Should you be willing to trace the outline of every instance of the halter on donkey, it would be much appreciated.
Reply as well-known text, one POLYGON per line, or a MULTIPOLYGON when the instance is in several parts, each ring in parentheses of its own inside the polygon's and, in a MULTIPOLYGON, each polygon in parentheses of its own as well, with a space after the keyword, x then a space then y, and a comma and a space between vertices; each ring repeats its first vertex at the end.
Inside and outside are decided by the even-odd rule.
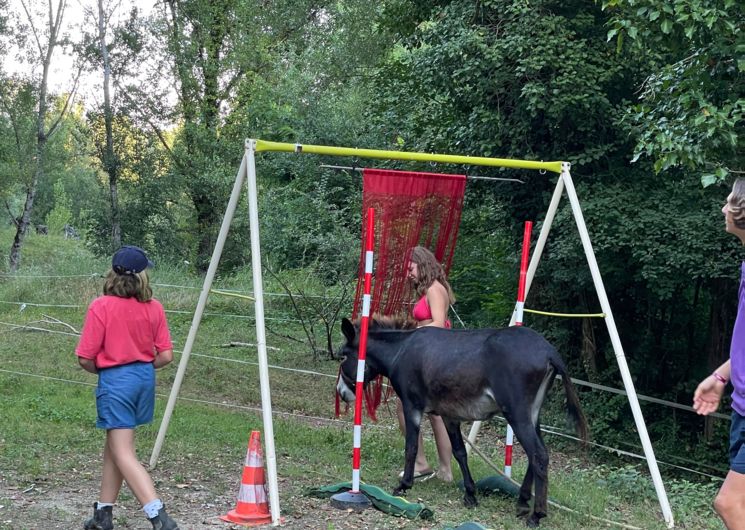
MULTIPOLYGON (((565 365, 555 348, 536 332, 526 327, 514 327, 502 329, 453 330, 425 327, 410 331, 387 328, 374 320, 369 330, 364 380, 365 384, 381 374, 389 379, 403 405, 406 428, 404 476, 393 493, 398 496, 412 487, 414 465, 421 419, 426 412, 441 415, 447 429, 455 457, 463 475, 465 488, 464 503, 469 507, 477 505, 474 482, 468 467, 466 451, 460 429, 461 422, 489 419, 500 411, 512 426, 525 451, 529 463, 518 497, 518 516, 527 516, 526 525, 536 527, 547 512, 547 480, 549 457, 540 433, 539 412, 556 374, 561 374, 567 399, 567 410, 582 440, 587 440, 587 424, 565 365), (532 513, 529 503, 535 481, 535 501, 532 513)), ((347 319, 343 319, 342 329, 346 342, 339 352, 343 359, 336 391, 347 402, 355 401, 354 384, 357 369, 358 329, 347 319)))

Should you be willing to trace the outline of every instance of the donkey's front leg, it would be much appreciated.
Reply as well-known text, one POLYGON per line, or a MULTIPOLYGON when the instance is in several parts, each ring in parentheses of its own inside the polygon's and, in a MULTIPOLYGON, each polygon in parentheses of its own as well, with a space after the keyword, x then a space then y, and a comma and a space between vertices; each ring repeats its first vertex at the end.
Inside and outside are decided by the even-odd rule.
POLYGON ((450 439, 453 455, 458 463, 462 473, 465 493, 464 496, 464 503, 466 507, 474 507, 479 504, 475 496, 475 485, 467 463, 467 452, 463 440, 459 422, 443 418, 444 423, 450 439))
POLYGON ((416 410, 411 403, 402 402, 405 421, 405 463, 403 476, 398 486, 393 492, 394 495, 398 496, 403 494, 412 487, 415 463, 418 446, 418 441, 422 414, 422 410, 416 410))

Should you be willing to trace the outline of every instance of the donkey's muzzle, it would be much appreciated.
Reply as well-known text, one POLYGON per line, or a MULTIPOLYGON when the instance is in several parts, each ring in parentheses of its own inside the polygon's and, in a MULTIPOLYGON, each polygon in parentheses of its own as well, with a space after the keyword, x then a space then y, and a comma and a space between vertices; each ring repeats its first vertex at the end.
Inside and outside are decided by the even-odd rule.
POLYGON ((342 377, 339 377, 337 384, 337 392, 344 402, 351 403, 355 401, 355 393, 346 383, 342 377))

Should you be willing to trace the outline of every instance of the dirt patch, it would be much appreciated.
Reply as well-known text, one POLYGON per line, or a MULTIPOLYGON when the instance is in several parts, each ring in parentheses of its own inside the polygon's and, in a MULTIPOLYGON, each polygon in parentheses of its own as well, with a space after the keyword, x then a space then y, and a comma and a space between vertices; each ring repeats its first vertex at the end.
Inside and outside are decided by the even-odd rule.
MULTIPOLYGON (((91 462, 75 468, 74 473, 66 477, 59 475, 41 476, 27 482, 11 473, 4 473, 0 479, 0 530, 63 530, 80 529, 84 520, 90 517, 98 492, 98 462, 91 462)), ((179 524, 182 530, 222 528, 236 530, 242 527, 224 522, 218 518, 235 507, 236 473, 214 473, 207 477, 195 477, 194 470, 202 467, 200 463, 188 463, 185 459, 179 462, 169 462, 167 468, 157 469, 152 473, 159 493, 167 504, 168 511, 179 524)), ((318 484, 304 484, 294 478, 291 482, 280 477, 279 484, 284 528, 293 530, 326 529, 355 529, 362 530, 408 528, 432 528, 425 521, 420 525, 411 521, 395 518, 373 509, 358 513, 333 508, 327 499, 312 498, 303 494, 305 489, 318 484)), ((124 487, 114 511, 116 529, 151 530, 151 526, 128 490, 124 487)))

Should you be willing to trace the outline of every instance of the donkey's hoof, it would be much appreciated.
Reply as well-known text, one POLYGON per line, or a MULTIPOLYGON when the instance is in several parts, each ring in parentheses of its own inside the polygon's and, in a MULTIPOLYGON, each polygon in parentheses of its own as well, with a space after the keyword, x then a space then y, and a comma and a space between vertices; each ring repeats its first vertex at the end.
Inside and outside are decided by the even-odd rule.
POLYGON ((467 495, 465 496, 464 497, 464 505, 468 508, 473 508, 479 505, 478 501, 475 496, 471 495, 467 495))
POLYGON ((538 528, 540 524, 540 518, 535 516, 535 514, 532 514, 526 521, 526 523, 527 527, 532 528, 538 528))
POLYGON ((530 506, 526 505, 518 505, 516 512, 516 517, 519 518, 527 517, 531 512, 531 510, 530 506))
POLYGON ((404 496, 406 492, 407 488, 398 487, 394 489, 392 493, 395 496, 404 496))

